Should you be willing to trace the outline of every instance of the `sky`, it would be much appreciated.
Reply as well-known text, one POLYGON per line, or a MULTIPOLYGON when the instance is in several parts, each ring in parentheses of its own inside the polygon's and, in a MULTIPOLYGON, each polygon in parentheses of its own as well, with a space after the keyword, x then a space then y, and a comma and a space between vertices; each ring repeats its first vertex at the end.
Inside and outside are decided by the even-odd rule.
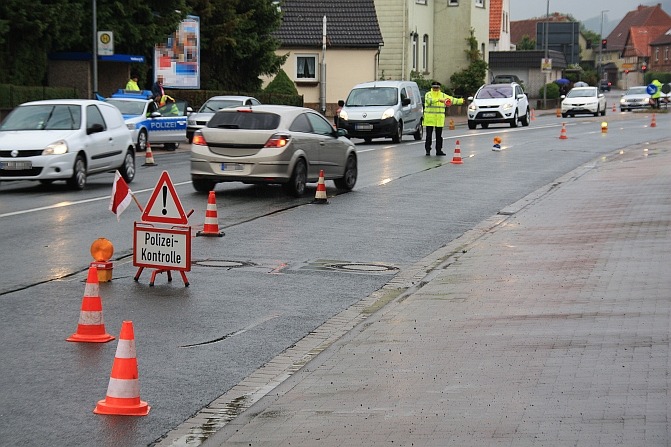
POLYGON ((569 14, 579 21, 584 22, 588 21, 592 25, 587 27, 599 34, 601 23, 601 11, 609 11, 604 13, 604 35, 608 34, 622 19, 628 12, 636 9, 639 4, 646 6, 653 6, 659 3, 667 14, 671 15, 671 0, 544 0, 510 0, 510 20, 513 21, 546 16, 549 1, 549 14, 556 12, 569 14))

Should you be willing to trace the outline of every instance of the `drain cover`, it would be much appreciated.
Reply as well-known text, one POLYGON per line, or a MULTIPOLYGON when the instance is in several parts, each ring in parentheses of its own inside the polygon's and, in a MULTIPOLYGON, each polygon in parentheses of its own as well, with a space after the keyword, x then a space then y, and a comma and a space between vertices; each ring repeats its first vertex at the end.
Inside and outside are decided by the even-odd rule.
POLYGON ((371 272, 378 273, 396 271, 399 269, 397 267, 389 266, 381 264, 357 263, 335 263, 326 265, 325 267, 340 270, 355 272, 363 272, 367 273, 371 272))
POLYGON ((194 262, 194 264, 205 267, 229 268, 237 268, 255 266, 255 264, 250 262, 241 261, 219 260, 207 260, 203 261, 198 261, 194 262))

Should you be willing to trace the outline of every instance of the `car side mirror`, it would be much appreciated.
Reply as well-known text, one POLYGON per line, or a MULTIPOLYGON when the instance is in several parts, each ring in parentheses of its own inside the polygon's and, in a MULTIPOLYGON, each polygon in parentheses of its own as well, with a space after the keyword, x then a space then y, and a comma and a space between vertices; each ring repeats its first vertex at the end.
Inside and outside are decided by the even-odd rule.
POLYGON ((162 116, 161 112, 155 111, 150 114, 151 119, 152 118, 157 118, 162 116))
POLYGON ((100 123, 96 123, 87 128, 87 135, 89 135, 95 133, 99 133, 104 131, 104 127, 100 123))
POLYGON ((474 97, 470 96, 466 99, 470 102, 472 102, 474 99, 474 97))
POLYGON ((187 114, 189 114, 193 113, 193 111, 192 107, 188 106, 186 109, 187 114))
POLYGON ((344 137, 348 137, 348 133, 346 129, 345 129, 340 128, 336 130, 336 135, 339 137, 343 136, 344 137))
POLYGON ((405 98, 403 99, 402 100, 402 105, 405 106, 409 105, 411 102, 410 98, 405 98))

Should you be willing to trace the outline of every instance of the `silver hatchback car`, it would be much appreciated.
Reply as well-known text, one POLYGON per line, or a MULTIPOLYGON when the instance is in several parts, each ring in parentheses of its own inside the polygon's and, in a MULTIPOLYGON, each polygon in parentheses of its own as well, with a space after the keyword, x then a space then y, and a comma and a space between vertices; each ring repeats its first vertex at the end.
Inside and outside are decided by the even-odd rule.
POLYGON ((191 176, 194 189, 200 192, 212 191, 218 182, 229 182, 282 184, 289 194, 299 197, 305 193, 306 183, 319 181, 320 170, 324 170, 324 180, 333 180, 338 189, 351 190, 357 181, 357 156, 354 143, 349 140, 344 129, 337 130, 320 114, 310 108, 274 105, 262 105, 253 107, 240 107, 221 110, 214 115, 206 127, 195 132, 191 149, 191 176))
POLYGON ((190 114, 187 120, 187 133, 186 131, 187 140, 191 143, 195 132, 200 129, 206 126, 208 122, 217 111, 224 108, 235 107, 243 105, 250 105, 254 106, 262 104, 259 100, 253 97, 247 96, 239 96, 234 95, 230 96, 214 96, 210 98, 202 105, 198 111, 190 114))

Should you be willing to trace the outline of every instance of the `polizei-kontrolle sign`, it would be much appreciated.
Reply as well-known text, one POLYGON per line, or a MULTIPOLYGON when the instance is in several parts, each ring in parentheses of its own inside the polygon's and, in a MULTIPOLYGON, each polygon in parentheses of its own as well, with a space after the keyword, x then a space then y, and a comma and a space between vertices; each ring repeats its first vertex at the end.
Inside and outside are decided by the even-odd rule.
POLYGON ((154 227, 152 224, 136 223, 134 229, 133 254, 133 266, 170 270, 190 271, 191 260, 190 227, 175 227, 168 229, 154 227))

